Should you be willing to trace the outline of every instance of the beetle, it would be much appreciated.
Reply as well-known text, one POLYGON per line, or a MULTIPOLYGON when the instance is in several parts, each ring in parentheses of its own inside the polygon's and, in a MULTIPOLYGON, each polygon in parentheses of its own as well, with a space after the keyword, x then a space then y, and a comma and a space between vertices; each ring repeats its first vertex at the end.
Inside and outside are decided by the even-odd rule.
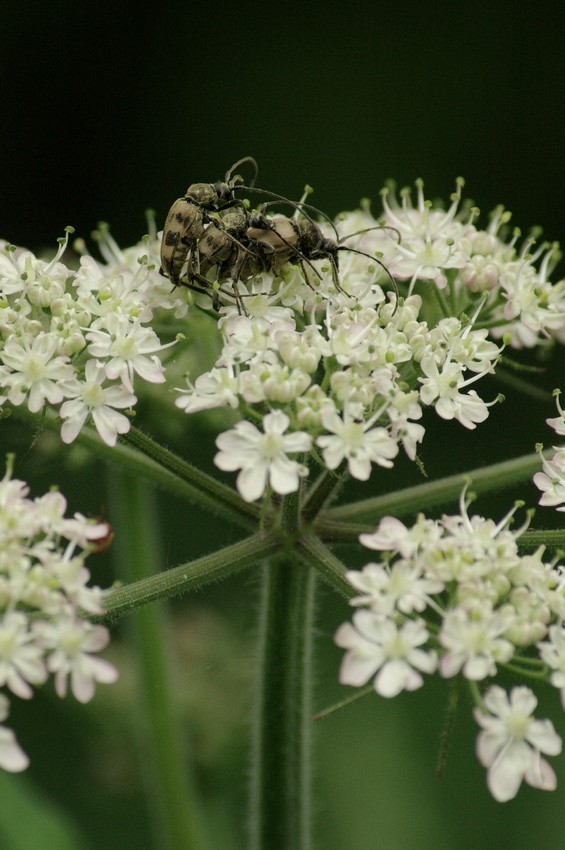
MULTIPOLYGON (((210 213, 225 209, 236 205, 240 206, 243 202, 233 194, 235 187, 243 184, 243 178, 238 174, 234 174, 235 169, 247 162, 251 163, 254 170, 251 187, 257 176, 257 162, 251 157, 245 157, 232 165, 225 176, 224 181, 213 183, 197 183, 189 186, 184 196, 176 200, 171 206, 164 225, 161 247, 161 264, 160 273, 171 280, 174 286, 181 285, 181 274, 189 253, 198 261, 198 252, 194 251, 207 226, 212 220, 210 213)), ((200 271, 196 264, 191 273, 198 276, 200 271)))
MULTIPOLYGON (((250 187, 244 187, 276 199, 264 204, 260 211, 249 211, 247 202, 243 202, 237 208, 223 209, 211 214, 209 223, 203 226, 203 231, 191 252, 186 274, 186 285, 192 285, 195 281, 201 286, 212 285, 205 277, 212 268, 216 268, 216 280, 218 284, 229 278, 232 282, 233 294, 241 312, 245 312, 241 299, 237 291, 237 281, 257 275, 263 271, 274 271, 272 253, 260 243, 252 243, 247 235, 250 227, 258 221, 267 221, 262 211, 270 204, 283 203, 300 210, 305 206, 314 209, 304 203, 304 198, 299 202, 293 202, 279 195, 250 187)), ((214 308, 218 308, 219 301, 217 288, 213 295, 214 308)), ((300 257, 304 262, 309 263, 307 257, 300 257)), ((312 266, 314 273, 319 274, 317 270, 312 266)), ((296 255, 298 249, 294 249, 292 253, 296 255)))
MULTIPOLYGON (((249 224, 249 212, 243 207, 225 212, 219 219, 211 221, 198 241, 190 261, 187 276, 187 280, 195 280, 201 283, 204 277, 212 268, 216 268, 216 279, 218 283, 230 278, 232 282, 233 294, 241 312, 245 312, 237 288, 237 280, 255 275, 267 269, 267 264, 264 260, 260 251, 254 251, 249 248, 246 234, 249 224)), ((213 307, 217 310, 219 305, 218 290, 213 290, 213 307)))
POLYGON ((246 233, 250 247, 260 250, 269 261, 269 270, 275 272, 286 262, 300 264, 307 284, 313 288, 305 269, 305 263, 312 267, 319 278, 319 272, 312 265, 311 261, 329 258, 334 287, 339 292, 343 291, 340 283, 338 253, 345 250, 367 257, 382 267, 391 281, 398 298, 398 290, 396 282, 384 264, 378 257, 342 244, 347 239, 373 229, 380 229, 381 225, 344 236, 338 240, 325 236, 316 222, 309 217, 297 218, 289 218, 285 216, 269 217, 260 212, 250 218, 250 226, 246 233))
MULTIPOLYGON (((245 312, 237 288, 237 282, 255 276, 264 271, 276 272, 288 258, 273 252, 270 245, 266 245, 260 240, 253 240, 249 235, 255 225, 267 226, 273 220, 266 217, 263 211, 269 204, 265 204, 260 211, 249 211, 244 205, 240 208, 221 213, 207 225, 194 250, 193 259, 189 264, 187 278, 202 282, 201 276, 207 274, 212 268, 216 267, 216 279, 219 284, 228 278, 232 281, 233 293, 241 311, 245 312)), ((301 262, 310 265, 314 273, 320 277, 318 270, 311 264, 309 260, 297 247, 289 248, 289 255, 301 262)), ((294 202, 260 189, 262 193, 278 199, 269 203, 284 203, 294 207, 298 210, 305 206, 303 201, 294 202)), ((216 296, 214 305, 217 309, 218 300, 216 296)), ((307 213, 302 213, 308 218, 307 213)))

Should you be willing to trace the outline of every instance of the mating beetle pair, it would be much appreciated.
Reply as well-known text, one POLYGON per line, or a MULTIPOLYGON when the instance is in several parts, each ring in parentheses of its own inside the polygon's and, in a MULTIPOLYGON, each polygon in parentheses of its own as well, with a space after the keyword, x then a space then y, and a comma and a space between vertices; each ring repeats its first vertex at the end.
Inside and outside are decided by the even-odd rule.
POLYGON ((253 188, 258 166, 252 157, 245 157, 234 164, 228 171, 223 182, 210 184, 200 183, 189 186, 185 195, 174 202, 165 221, 161 250, 161 273, 175 285, 185 285, 200 292, 210 293, 212 284, 206 276, 212 268, 216 268, 216 279, 220 287, 213 291, 213 306, 218 309, 222 281, 232 280, 233 296, 239 301, 235 287, 238 281, 247 279, 263 271, 277 273, 285 263, 300 264, 307 284, 312 286, 305 268, 307 264, 319 278, 320 274, 311 261, 329 258, 335 290, 341 292, 338 270, 338 252, 344 250, 367 256, 388 271, 378 258, 341 244, 344 240, 335 240, 325 236, 316 222, 306 213, 305 208, 316 210, 303 202, 293 202, 273 193, 253 188), (264 205, 263 210, 251 210, 235 193, 244 188, 273 198, 264 205), (302 217, 269 216, 263 211, 267 206, 281 202, 295 207, 302 217), (235 169, 245 163, 250 163, 255 171, 248 187, 235 169))

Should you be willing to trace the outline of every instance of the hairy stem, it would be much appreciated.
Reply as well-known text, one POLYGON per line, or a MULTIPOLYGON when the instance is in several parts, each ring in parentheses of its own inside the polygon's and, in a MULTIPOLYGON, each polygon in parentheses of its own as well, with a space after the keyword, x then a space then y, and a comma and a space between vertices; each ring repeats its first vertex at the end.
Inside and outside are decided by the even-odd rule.
POLYGON ((257 677, 251 774, 250 850, 311 850, 310 749, 311 726, 312 648, 314 588, 314 571, 290 557, 274 560, 264 565, 259 628, 259 667, 257 677))

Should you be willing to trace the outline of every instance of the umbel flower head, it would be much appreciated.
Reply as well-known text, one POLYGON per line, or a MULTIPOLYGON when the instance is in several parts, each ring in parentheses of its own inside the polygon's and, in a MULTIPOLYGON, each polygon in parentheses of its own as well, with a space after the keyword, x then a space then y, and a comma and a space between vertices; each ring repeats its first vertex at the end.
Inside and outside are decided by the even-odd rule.
POLYGON ((29 252, 2 242, 0 254, 0 405, 25 406, 32 413, 38 413, 47 407, 58 409, 63 420, 61 435, 63 442, 72 443, 86 423, 92 421, 105 443, 114 446, 118 435, 129 431, 130 421, 123 411, 133 408, 137 400, 133 385, 136 378, 152 383, 165 382, 164 369, 156 354, 175 342, 162 344, 149 324, 158 306, 174 306, 165 282, 158 274, 141 245, 127 252, 120 252, 104 227, 99 235, 101 248, 109 263, 96 263, 91 256, 83 256, 75 272, 60 262, 72 228, 67 228, 67 236, 61 240, 58 252, 50 262, 39 259, 29 252))
POLYGON ((554 772, 539 754, 556 755, 561 751, 561 741, 550 722, 536 720, 531 716, 538 702, 529 687, 516 687, 509 696, 496 684, 480 699, 476 683, 486 683, 510 664, 515 676, 520 670, 525 678, 542 676, 559 690, 565 708, 565 569, 559 564, 543 561, 543 546, 534 555, 519 555, 518 540, 528 523, 515 531, 509 530, 514 508, 499 522, 468 514, 468 505, 462 493, 459 514, 430 520, 421 515, 411 528, 392 517, 383 518, 374 533, 360 535, 362 545, 380 553, 380 559, 346 575, 357 593, 349 603, 356 608, 352 623, 341 624, 335 636, 336 643, 346 650, 341 667, 340 682, 358 687, 371 683, 377 693, 386 698, 424 685, 424 674, 438 673, 445 678, 460 676, 467 680, 476 699, 474 715, 482 730, 476 747, 479 759, 488 769, 488 788, 498 801, 514 798, 522 781, 539 788, 552 791, 556 783, 554 772))
MULTIPOLYGON (((269 431, 269 417, 277 411, 285 414, 285 440, 293 434, 310 437, 312 454, 330 470, 346 469, 352 477, 365 482, 378 467, 392 467, 401 447, 413 460, 424 437, 423 410, 430 407, 442 418, 472 430, 485 421, 496 398, 484 399, 480 387, 483 378, 494 372, 503 346, 532 347, 564 331, 565 285, 548 281, 556 256, 556 246, 544 245, 534 251, 531 238, 520 245, 517 230, 504 241, 509 214, 498 208, 484 231, 476 226, 478 211, 461 201, 462 181, 458 181, 449 209, 435 208, 425 197, 419 181, 415 205, 405 190, 399 202, 390 188, 383 193, 383 214, 376 218, 366 208, 338 217, 339 272, 328 259, 289 263, 244 280, 222 279, 219 327, 223 349, 210 369, 180 387, 176 405, 188 414, 227 407, 248 421, 219 438, 216 464, 224 471, 239 471, 236 485, 245 500, 261 498, 267 489, 283 494, 292 478, 287 476, 281 490, 275 479, 258 471, 252 476, 249 453, 244 455, 241 441, 269 431)), ((287 448, 285 456, 293 466, 292 488, 308 487, 313 465, 304 465, 304 448, 287 448)))
MULTIPOLYGON (((521 242, 518 230, 506 236, 509 214, 499 207, 484 230, 477 226, 478 211, 463 202, 461 179, 447 209, 430 204, 419 180, 414 204, 407 189, 398 198, 390 187, 382 192, 383 213, 375 218, 367 207, 339 216, 333 234, 326 222, 319 228, 339 250, 339 271, 328 256, 302 263, 301 254, 288 252, 291 261, 241 279, 216 281, 218 268, 209 268, 210 291, 221 307, 216 333, 223 347, 216 362, 180 389, 176 405, 188 414, 227 406, 265 434, 264 418, 278 410, 288 417, 285 440, 295 433, 309 435, 312 450, 330 470, 347 468, 351 476, 366 481, 377 466, 392 467, 401 447, 413 460, 424 438, 423 409, 430 406, 441 417, 473 429, 487 418, 492 402, 481 395, 481 379, 494 371, 503 346, 531 347, 565 335, 565 284, 548 280, 558 253, 553 245, 534 246, 533 237, 521 242)), ((0 242, 0 406, 25 406, 33 415, 51 407, 61 416, 61 439, 71 443, 90 422, 109 446, 128 430, 143 384, 166 384, 162 353, 176 342, 174 325, 194 303, 209 311, 211 299, 184 286, 173 287, 158 271, 160 238, 151 222, 151 234, 131 249, 120 250, 104 224, 96 232, 103 263, 84 253, 76 270, 63 263, 68 232, 52 261, 40 260, 31 252, 0 242), (172 339, 164 343, 150 325, 158 312, 161 325, 170 325, 172 339)), ((301 467, 293 486, 307 486, 302 447, 287 452, 287 460, 301 467)), ((263 488, 245 489, 259 499, 268 485, 277 492, 272 476, 266 475, 263 488)), ((187 349, 176 356, 176 372, 187 349)), ((242 487, 249 477, 247 473, 237 476, 242 487)), ((220 450, 219 463, 227 464, 220 450)))
MULTIPOLYGON (((27 699, 33 697, 33 688, 44 684, 52 672, 55 677, 55 690, 60 697, 65 697, 69 683, 75 699, 84 703, 93 698, 96 682, 114 683, 118 673, 110 663, 93 655, 107 646, 109 636, 106 627, 89 623, 84 614, 100 614, 103 610, 103 594, 100 588, 88 585, 90 574, 84 564, 85 557, 97 542, 108 536, 108 524, 89 520, 79 514, 66 519, 66 501, 60 492, 53 491, 34 499, 29 499, 29 489, 25 482, 12 478, 13 458, 9 458, 6 472, 0 483, 0 686, 20 698, 27 699)), ((0 725, 0 767, 10 771, 24 770, 29 760, 17 743, 12 731, 0 725)), ((5 720, 9 712, 9 698, 0 691, 0 720, 5 720)))
MULTIPOLYGON (((533 478, 534 483, 542 493, 539 504, 545 507, 553 507, 560 512, 565 511, 565 447, 554 447, 554 452, 551 457, 542 455, 543 446, 539 444, 537 448, 542 462, 542 471, 535 474, 533 478)), ((560 438, 565 434, 565 415, 559 400, 560 390, 555 390, 554 394, 559 416, 545 420, 560 438)))

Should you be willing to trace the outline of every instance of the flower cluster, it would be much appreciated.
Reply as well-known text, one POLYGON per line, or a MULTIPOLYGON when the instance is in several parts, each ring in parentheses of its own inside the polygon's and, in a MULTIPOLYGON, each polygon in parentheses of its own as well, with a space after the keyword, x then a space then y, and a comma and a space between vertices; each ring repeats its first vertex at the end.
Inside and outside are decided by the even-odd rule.
POLYGON ((0 242, 0 406, 6 402, 14 406, 25 405, 31 413, 39 413, 45 406, 56 407, 62 419, 61 437, 66 444, 73 441, 85 423, 91 419, 103 440, 113 446, 118 436, 130 430, 130 420, 124 412, 135 406, 134 376, 152 383, 165 382, 164 369, 156 354, 165 347, 149 324, 157 307, 165 307, 181 314, 187 305, 181 294, 172 296, 170 284, 158 273, 155 252, 159 248, 156 236, 125 252, 121 252, 105 228, 98 234, 100 247, 107 263, 96 262, 90 255, 81 256, 79 270, 73 271, 61 261, 68 239, 69 227, 55 257, 49 261, 39 259, 31 252, 0 242))
MULTIPOLYGON (((83 616, 103 613, 103 595, 100 588, 88 586, 90 575, 84 564, 85 555, 108 537, 109 525, 89 520, 79 514, 65 518, 66 502, 61 493, 53 491, 34 499, 28 497, 28 485, 11 477, 11 458, 7 471, 0 483, 0 687, 6 688, 20 698, 29 699, 33 694, 32 687, 42 685, 52 673, 57 695, 63 699, 69 686, 76 699, 85 704, 94 696, 95 682, 113 683, 118 674, 111 664, 92 655, 105 647, 109 639, 106 627, 92 624, 83 616)), ((17 743, 12 730, 0 725, 0 767, 10 771, 20 771, 26 768, 29 760, 17 743)), ((0 692, 0 720, 5 720, 9 710, 9 699, 0 692)))
MULTIPOLYGON (((560 692, 562 705, 565 710, 565 568, 543 560, 543 546, 531 555, 519 555, 517 543, 527 524, 515 532, 509 527, 515 508, 500 523, 478 516, 469 516, 463 493, 459 514, 432 520, 420 515, 412 528, 392 517, 383 518, 374 533, 360 535, 363 546, 381 553, 380 561, 367 564, 361 571, 348 571, 347 578, 358 593, 350 602, 356 609, 351 623, 342 624, 335 635, 336 644, 347 650, 342 662, 340 682, 359 687, 372 680, 375 692, 387 698, 422 687, 424 674, 438 673, 446 679, 460 674, 473 685, 495 676, 507 664, 527 677, 544 675, 560 692)), ((509 698, 499 686, 492 686, 481 700, 475 685, 476 702, 475 717, 483 730, 479 736, 477 750, 480 762, 488 768, 488 787, 499 802, 514 797, 522 780, 543 790, 555 787, 555 775, 539 754, 557 755, 562 743, 549 721, 535 721, 531 716, 537 702, 528 687, 515 688, 509 698)))
MULTIPOLYGON (((543 471, 535 474, 533 479, 535 484, 542 492, 539 503, 543 506, 554 507, 558 511, 565 511, 565 447, 554 447, 554 455, 550 458, 545 458, 541 453, 542 446, 540 444, 539 449, 542 462, 543 471)), ((560 436, 565 435, 565 414, 559 401, 560 391, 555 391, 556 400, 559 416, 547 419, 547 424, 560 436)))
MULTIPOLYGON (((226 460, 220 445, 219 468, 241 469, 240 481, 249 480, 254 462, 260 472, 245 493, 259 499, 267 484, 280 493, 304 477, 303 445, 319 453, 327 469, 346 466, 353 477, 366 481, 374 465, 391 467, 401 446, 412 459, 424 437, 423 408, 431 406, 438 415, 472 429, 487 418, 490 404, 477 391, 481 378, 495 370, 502 341, 516 347, 540 345, 552 335, 565 338, 565 283, 548 281, 558 250, 546 243, 533 250, 533 236, 520 244, 518 230, 505 239, 509 213, 497 208, 484 231, 475 226, 477 210, 461 202, 461 180, 447 210, 427 202, 419 182, 415 205, 405 190, 399 202, 391 190, 383 190, 383 213, 376 219, 366 207, 338 217, 335 266, 331 255, 306 263, 300 251, 275 273, 265 272, 215 287, 214 268, 207 273, 222 315, 216 326, 224 348, 216 363, 178 391, 177 406, 188 413, 223 407, 236 409, 256 427, 246 435, 245 451, 226 460), (297 434, 297 442, 280 450, 297 475, 271 475, 271 454, 263 454, 269 414, 281 410, 287 418, 286 435, 297 434)), ((103 225, 97 235, 104 263, 83 254, 75 271, 62 262, 66 238, 52 261, 41 260, 28 251, 0 242, 0 405, 26 406, 32 414, 54 407, 62 419, 62 441, 71 442, 90 419, 110 446, 131 427, 129 415, 137 401, 135 379, 157 384, 166 381, 159 353, 171 343, 163 344, 150 324, 159 308, 180 320, 191 303, 211 305, 206 295, 195 296, 187 287, 174 287, 158 272, 160 235, 154 232, 135 247, 121 251, 103 225)))
MULTIPOLYGON (((401 446, 412 460, 424 437, 423 408, 432 407, 439 416, 472 429, 487 418, 492 401, 485 401, 476 389, 482 377, 493 372, 501 352, 500 340, 519 348, 543 343, 550 334, 565 333, 565 284, 547 281, 557 249, 547 245, 532 253, 532 239, 517 248, 518 232, 507 242, 502 238, 509 214, 496 210, 486 231, 474 225, 477 212, 461 204, 460 183, 448 210, 431 207, 419 183, 416 206, 404 192, 400 204, 388 191, 383 193, 384 213, 378 220, 365 208, 338 218, 339 279, 330 258, 284 265, 277 275, 264 272, 249 280, 231 283, 238 297, 223 304, 218 325, 224 343, 221 354, 214 366, 180 389, 176 405, 188 413, 224 407, 239 411, 249 422, 219 436, 216 463, 222 470, 240 470, 237 487, 245 500, 259 499, 268 485, 281 495, 297 488, 308 472, 302 454, 312 448, 328 469, 347 468, 352 477, 367 481, 374 465, 391 468, 401 446), (271 439, 274 412, 285 414, 276 420, 279 438, 275 451, 271 439)), ((229 291, 229 280, 221 288, 229 291)))

